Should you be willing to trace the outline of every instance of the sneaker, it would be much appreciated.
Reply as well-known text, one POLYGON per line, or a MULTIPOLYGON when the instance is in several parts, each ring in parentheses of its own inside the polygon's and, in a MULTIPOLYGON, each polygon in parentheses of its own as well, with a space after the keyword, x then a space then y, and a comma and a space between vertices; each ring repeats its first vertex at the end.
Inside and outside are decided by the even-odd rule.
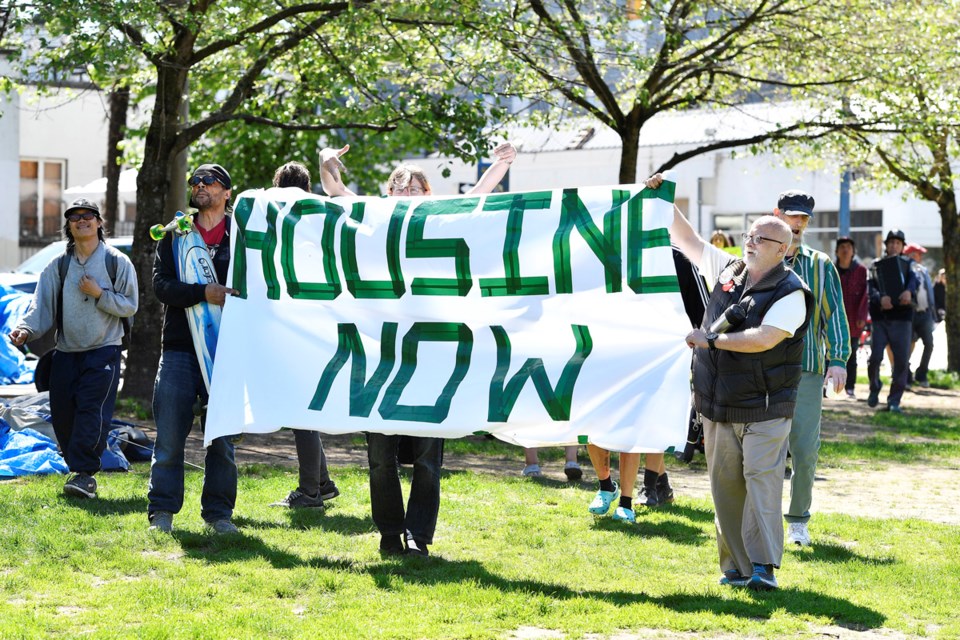
POLYGON ((765 564, 753 563, 753 573, 746 585, 750 589, 756 591, 768 591, 777 589, 778 585, 774 573, 774 568, 772 564, 765 564))
POLYGON ((157 511, 149 516, 150 525, 148 530, 152 531, 156 531, 164 533, 172 533, 173 529, 173 514, 165 511, 157 511))
POLYGON ((633 510, 618 506, 615 511, 612 517, 613 520, 634 523, 636 522, 635 512, 633 510))
POLYGON ((230 519, 222 519, 206 523, 207 527, 217 534, 238 534, 239 530, 231 521, 230 519))
POLYGON ((648 486, 644 485, 640 490, 638 497, 638 502, 647 507, 659 507, 662 503, 656 486, 648 486))
POLYGON ((325 484, 321 485, 319 489, 319 495, 322 501, 328 501, 333 499, 340 495, 338 488, 332 480, 328 480, 325 484))
POLYGON ((788 543, 798 545, 802 547, 811 545, 811 540, 807 525, 806 523, 798 522, 789 523, 788 532, 788 543))
POLYGON ((855 391, 851 389, 847 389, 849 390, 846 390, 846 394, 849 399, 856 399, 855 391))
POLYGON ((323 498, 319 496, 310 496, 298 490, 290 491, 287 497, 277 502, 271 503, 271 506, 290 508, 315 508, 324 509, 324 504, 323 498))
POLYGON ((428 544, 418 540, 414 537, 410 531, 406 531, 406 554, 410 555, 426 557, 429 556, 428 544))
POLYGON ((612 504, 620 498, 620 489, 618 484, 614 482, 614 491, 607 491, 599 490, 588 508, 589 513, 598 516, 602 516, 607 514, 612 504))
POLYGON ((568 461, 565 463, 564 472, 569 482, 581 481, 583 474, 582 469, 576 461, 568 461))
POLYGON ((80 498, 96 498, 97 483, 94 477, 84 472, 80 472, 75 474, 64 484, 63 491, 67 495, 80 498))
POLYGON ((749 577, 742 575, 737 569, 732 569, 730 570, 724 571, 723 575, 719 581, 719 584, 725 586, 734 586, 739 587, 746 586, 750 579, 749 577))
POLYGON ((877 406, 879 401, 879 394, 880 390, 875 390, 871 389, 868 396, 867 402, 868 406, 872 408, 877 406))
POLYGON ((673 503, 675 499, 673 490, 669 483, 669 480, 666 474, 658 477, 656 488, 661 504, 673 503))
POLYGON ((785 466, 784 471, 784 480, 790 480, 792 477, 792 470, 790 466, 785 466))
POLYGON ((525 467, 522 471, 522 477, 542 477, 542 470, 538 464, 532 464, 525 467))
POLYGON ((922 388, 929 388, 930 384, 928 380, 923 380, 916 383, 922 388))
POLYGON ((903 414, 903 411, 898 404, 888 404, 887 408, 887 412, 888 411, 892 413, 903 414))
POLYGON ((403 555, 405 551, 401 535, 381 535, 379 547, 380 554, 383 556, 396 556, 403 555))

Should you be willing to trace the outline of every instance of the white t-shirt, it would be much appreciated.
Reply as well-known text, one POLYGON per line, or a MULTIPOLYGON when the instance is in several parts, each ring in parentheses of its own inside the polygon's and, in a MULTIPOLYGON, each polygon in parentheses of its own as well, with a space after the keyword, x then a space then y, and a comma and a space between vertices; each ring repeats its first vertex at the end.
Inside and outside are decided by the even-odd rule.
MULTIPOLYGON (((798 290, 773 303, 763 318, 760 325, 771 326, 780 329, 788 333, 788 337, 792 337, 797 329, 802 325, 806 315, 806 307, 803 292, 798 290)), ((704 243, 699 268, 701 274, 711 286, 715 286, 722 271, 732 262, 738 258, 708 243, 704 243)))

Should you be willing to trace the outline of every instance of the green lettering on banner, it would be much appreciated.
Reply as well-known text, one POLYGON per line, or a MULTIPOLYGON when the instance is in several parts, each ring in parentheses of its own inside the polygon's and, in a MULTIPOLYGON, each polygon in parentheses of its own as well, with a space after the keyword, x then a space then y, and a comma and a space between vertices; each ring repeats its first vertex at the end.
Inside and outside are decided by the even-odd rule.
POLYGON ((604 231, 601 233, 579 196, 576 189, 563 189, 560 222, 553 241, 554 265, 557 294, 573 293, 570 242, 571 231, 576 228, 591 250, 604 266, 606 292, 611 293, 622 291, 622 263, 621 248, 620 203, 615 192, 613 207, 604 214, 603 219, 604 231))
POLYGON ((237 225, 236 251, 232 257, 233 265, 233 288, 237 289, 241 298, 247 298, 247 250, 260 250, 264 280, 267 287, 267 295, 269 299, 278 300, 281 289, 274 264, 274 253, 277 245, 276 222, 279 211, 278 204, 271 201, 267 203, 266 232, 251 231, 247 229, 254 202, 252 198, 246 197, 239 200, 234 210, 233 217, 237 225))
POLYGON ((401 350, 401 366, 385 392, 378 411, 384 420, 410 421, 441 423, 447 417, 452 399, 469 368, 473 344, 473 334, 469 327, 462 323, 446 323, 416 322, 403 338, 401 350), (406 386, 412 377, 417 365, 417 353, 420 342, 457 342, 457 347, 453 371, 433 405, 400 405, 399 400, 406 386))
POLYGON ((524 212, 528 210, 549 209, 552 192, 544 191, 519 194, 499 194, 487 196, 483 207, 483 211, 508 211, 506 232, 503 250, 503 258, 505 278, 480 278, 481 296, 547 295, 549 291, 548 278, 544 276, 521 277, 518 251, 521 235, 524 212))
POLYGON ((576 343, 575 351, 564 367, 555 389, 551 386, 541 358, 529 358, 509 381, 504 384, 511 364, 511 343, 505 330, 500 326, 491 326, 497 346, 497 365, 489 389, 488 412, 488 422, 508 422, 516 401, 527 380, 532 378, 539 398, 551 419, 558 421, 569 420, 573 391, 583 364, 592 351, 593 343, 588 327, 584 325, 571 325, 576 343))
POLYGON ((308 408, 315 411, 322 411, 334 380, 348 359, 352 357, 350 388, 349 415, 368 418, 381 389, 394 367, 396 346, 397 323, 384 323, 381 334, 381 353, 380 362, 369 381, 366 380, 366 360, 365 353, 356 325, 351 323, 338 323, 338 343, 337 350, 324 370, 308 408))
POLYGON ((344 212, 342 207, 334 203, 308 199, 297 201, 283 220, 281 232, 282 241, 281 254, 281 265, 288 294, 294 299, 321 300, 332 300, 339 296, 342 291, 342 287, 336 267, 336 260, 334 238, 337 221, 344 212), (323 257, 322 262, 326 282, 302 282, 298 280, 295 268, 294 238, 296 226, 303 217, 309 215, 324 215, 323 228, 320 244, 323 257))
POLYGON ((469 258, 470 252, 468 245, 462 238, 427 239, 423 237, 427 216, 465 214, 470 213, 476 209, 480 198, 460 198, 450 200, 426 201, 416 207, 411 214, 407 232, 406 251, 407 258, 454 258, 454 266, 456 278, 414 278, 411 283, 411 293, 415 295, 443 295, 466 296, 472 287, 472 282, 469 258))
MULTIPOLYGON (((355 298, 382 298, 389 299, 402 297, 406 291, 400 263, 400 238, 403 220, 410 203, 407 199, 398 200, 388 225, 386 244, 386 256, 390 280, 363 280, 359 274, 356 246, 357 226, 349 224, 344 225, 341 235, 341 252, 344 271, 347 282, 347 288, 355 298)), ((365 203, 356 202, 349 217, 357 223, 363 222, 365 203)))
POLYGON ((636 293, 652 293, 679 292, 679 284, 676 276, 659 276, 643 277, 642 272, 643 251, 650 248, 670 246, 669 231, 665 228, 643 231, 643 200, 661 198, 669 202, 673 202, 675 183, 665 181, 662 186, 655 190, 646 188, 631 198, 627 203, 628 229, 628 286, 636 293))

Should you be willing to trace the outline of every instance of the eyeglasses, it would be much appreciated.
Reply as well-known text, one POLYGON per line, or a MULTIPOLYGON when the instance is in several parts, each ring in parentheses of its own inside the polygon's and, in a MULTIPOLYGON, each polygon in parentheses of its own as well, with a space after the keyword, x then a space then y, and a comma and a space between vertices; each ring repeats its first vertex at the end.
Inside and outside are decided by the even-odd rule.
POLYGON ((188 183, 191 187, 199 185, 202 182, 204 185, 209 186, 213 184, 219 180, 215 177, 210 175, 199 176, 193 175, 188 181, 188 183))
POLYGON ((81 220, 89 221, 98 216, 93 212, 88 211, 83 213, 74 213, 67 216, 68 222, 77 222, 81 220))
POLYGON ((771 242, 777 244, 786 244, 782 242, 771 238, 765 237, 758 235, 754 235, 743 233, 741 236, 744 242, 747 244, 759 245, 766 241, 767 242, 771 242))
POLYGON ((410 184, 405 187, 401 187, 397 185, 393 185, 391 191, 393 195, 401 195, 420 196, 425 195, 426 191, 418 185, 410 184))

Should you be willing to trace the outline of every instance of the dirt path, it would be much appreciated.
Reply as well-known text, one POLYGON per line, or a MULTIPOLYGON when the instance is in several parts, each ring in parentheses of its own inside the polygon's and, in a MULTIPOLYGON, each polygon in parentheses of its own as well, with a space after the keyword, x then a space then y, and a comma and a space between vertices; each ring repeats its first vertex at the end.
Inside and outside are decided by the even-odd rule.
MULTIPOLYGON (((915 518, 960 526, 960 459, 950 465, 892 464, 851 469, 819 468, 816 476, 813 512, 848 514, 856 516, 886 518, 915 518)), ((868 416, 877 410, 866 407, 867 389, 857 388, 858 400, 826 400, 824 408, 834 413, 823 424, 822 433, 824 440, 863 440, 875 431, 867 422, 868 416)), ((239 463, 263 463, 296 466, 296 455, 292 431, 281 431, 270 434, 247 434, 238 448, 237 459, 239 463)), ((911 412, 933 411, 960 416, 960 392, 919 388, 915 393, 908 392, 903 399, 904 411, 911 412)), ((496 475, 513 475, 519 473, 523 463, 518 459, 470 455, 446 455, 445 467, 452 470, 468 470, 496 475)), ((354 436, 324 436, 325 449, 330 466, 367 466, 365 447, 352 443, 354 436)), ((709 497, 709 484, 705 470, 683 467, 671 471, 672 483, 679 495, 709 497)), ((187 459, 196 464, 203 464, 200 439, 191 438, 187 459)), ((544 465, 545 475, 556 480, 564 480, 561 463, 555 462, 544 465)), ((585 480, 592 483, 596 477, 586 468, 585 480)))

